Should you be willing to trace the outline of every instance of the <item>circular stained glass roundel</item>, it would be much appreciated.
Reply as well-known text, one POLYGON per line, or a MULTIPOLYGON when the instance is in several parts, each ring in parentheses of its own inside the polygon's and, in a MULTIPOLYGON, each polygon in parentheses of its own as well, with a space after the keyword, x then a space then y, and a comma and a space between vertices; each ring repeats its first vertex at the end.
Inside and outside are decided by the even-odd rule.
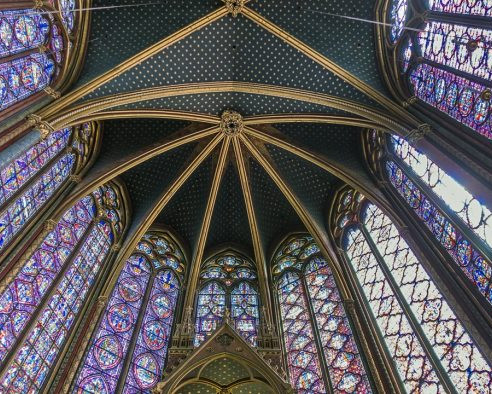
POLYGON ((474 101, 474 94, 472 90, 468 88, 465 88, 462 92, 460 97, 459 104, 459 110, 462 115, 465 116, 469 115, 473 107, 474 101))
POLYGON ((15 32, 16 37, 19 42, 26 47, 30 46, 35 40, 38 33, 36 23, 32 17, 26 16, 20 16, 16 21, 14 26, 15 32))
POLYGON ((1 42, 5 47, 10 48, 10 47, 12 43, 13 32, 12 27, 9 22, 5 19, 2 19, 0 23, 0 40, 1 42))
POLYGON ((100 375, 93 375, 84 379, 81 383, 79 387, 77 392, 78 394, 93 393, 104 394, 109 393, 109 391, 105 381, 104 377, 100 375))
POLYGON ((134 364, 133 371, 135 378, 140 388, 145 389, 149 389, 157 382, 158 378, 158 374, 159 366, 157 361, 153 355, 149 353, 144 353, 137 357, 134 364))
POLYGON ((444 98, 446 93, 446 81, 443 79, 445 78, 439 78, 436 84, 435 91, 435 99, 437 103, 441 103, 444 98))
POLYGON ((474 112, 474 120, 476 124, 480 125, 484 123, 487 119, 487 117, 489 114, 490 101, 484 100, 480 98, 476 101, 474 112))
POLYGON ((102 337, 97 340, 94 346, 94 356, 97 363, 103 370, 111 369, 118 365, 122 359, 122 347, 117 337, 112 335, 102 337))
POLYGON ((458 87, 456 83, 452 83, 448 91, 446 98, 446 102, 450 109, 455 107, 458 95, 458 87))
POLYGON ((143 332, 143 337, 145 342, 151 350, 158 350, 163 348, 166 343, 167 336, 166 335, 166 329, 164 325, 159 321, 156 320, 148 322, 144 325, 143 332))
POLYGON ((131 327, 134 321, 133 315, 129 307, 125 304, 118 304, 111 307, 108 312, 108 321, 111 327, 117 332, 124 332, 128 331, 131 327))
POLYGON ((167 295, 163 294, 158 294, 151 299, 151 305, 152 309, 157 316, 162 319, 166 318, 170 316, 172 312, 171 308, 170 308, 172 303, 170 299, 167 295))
POLYGON ((14 96, 18 96, 20 92, 20 79, 19 74, 15 68, 11 67, 8 73, 8 82, 10 90, 14 96))
POLYGON ((134 302, 141 298, 142 294, 142 290, 140 284, 135 280, 131 278, 126 278, 120 282, 118 290, 120 294, 123 299, 129 302, 134 302))

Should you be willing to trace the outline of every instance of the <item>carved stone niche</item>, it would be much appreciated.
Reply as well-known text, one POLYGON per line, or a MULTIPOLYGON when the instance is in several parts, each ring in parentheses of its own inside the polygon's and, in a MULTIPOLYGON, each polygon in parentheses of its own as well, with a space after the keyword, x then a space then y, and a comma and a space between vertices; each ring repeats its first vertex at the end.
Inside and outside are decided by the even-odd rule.
MULTIPOLYGON (((197 348, 175 347, 173 342, 175 361, 181 348, 181 357, 178 363, 173 363, 163 376, 163 381, 159 383, 153 391, 154 394, 169 393, 175 394, 207 390, 218 393, 231 393, 232 388, 243 389, 247 392, 253 390, 267 394, 287 394, 295 392, 288 382, 286 375, 281 367, 275 360, 280 349, 275 346, 278 342, 273 337, 265 342, 270 341, 267 348, 255 349, 237 333, 229 323, 225 322, 197 348)), ((171 352, 169 358, 171 362, 171 352)))

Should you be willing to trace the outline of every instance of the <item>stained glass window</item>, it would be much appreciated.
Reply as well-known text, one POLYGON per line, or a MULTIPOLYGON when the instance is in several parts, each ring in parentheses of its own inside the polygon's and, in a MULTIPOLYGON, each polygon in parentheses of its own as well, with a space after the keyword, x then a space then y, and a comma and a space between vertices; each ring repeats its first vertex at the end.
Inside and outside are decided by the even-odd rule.
POLYGON ((258 292, 255 286, 257 277, 253 264, 244 257, 234 253, 225 252, 211 258, 204 263, 200 276, 203 284, 198 296, 196 314, 195 333, 195 346, 199 346, 203 341, 219 327, 222 322, 226 307, 228 308, 237 331, 241 335, 254 346, 256 346, 257 334, 257 329, 259 322, 259 299, 258 292))
MULTIPOLYGON (((410 87, 416 97, 435 108, 474 130, 487 138, 492 139, 490 87, 489 83, 492 78, 492 54, 490 50, 490 44, 492 40, 492 29, 483 28, 484 24, 478 19, 463 16, 492 17, 492 6, 489 0, 429 0, 423 3, 429 10, 454 14, 452 18, 458 22, 453 23, 438 13, 430 13, 429 20, 415 38, 410 34, 400 33, 405 36, 403 48, 395 48, 393 55, 400 62, 402 71, 407 74, 410 87), (416 55, 411 62, 412 54, 416 55)), ((391 17, 393 27, 389 37, 393 39, 402 19, 396 12, 401 1, 396 0, 391 3, 391 17)))
POLYGON ((402 34, 407 18, 408 0, 394 0, 391 7, 390 12, 390 18, 392 26, 391 27, 391 36, 392 42, 396 42, 402 34))
POLYGON ((161 378, 164 370, 174 316, 184 267, 181 252, 171 239, 158 232, 152 232, 145 235, 134 253, 127 261, 118 278, 98 327, 95 332, 75 384, 74 392, 114 392, 121 389, 123 393, 150 392, 161 378), (176 270, 170 257, 179 262, 176 270))
POLYGON ((5 109, 50 86, 55 86, 62 72, 65 62, 66 48, 70 47, 70 57, 74 53, 77 33, 77 16, 75 0, 54 0, 46 4, 61 11, 60 13, 52 11, 50 7, 35 9, 30 8, 24 9, 0 10, 0 110, 5 109), (63 34, 64 28, 69 35, 70 43, 65 40, 63 34))
POLYGON ((390 219, 378 208, 370 203, 363 203, 360 222, 346 230, 344 246, 348 259, 386 344, 387 349, 394 363, 402 381, 408 391, 433 392, 444 392, 447 384, 439 374, 438 370, 443 372, 458 392, 468 393, 487 392, 492 382, 492 370, 460 321, 455 315, 437 287, 390 219), (419 340, 422 335, 432 350, 419 340))
POLYGON ((327 393, 325 384, 330 384, 333 393, 368 393, 372 391, 342 300, 329 265, 320 253, 320 249, 310 236, 297 236, 284 243, 277 253, 273 271, 278 280, 277 284, 283 333, 291 384, 302 393, 327 393), (326 366, 326 372, 322 370, 321 356, 326 366), (323 374, 328 378, 323 380, 323 374), (319 341, 315 340, 317 334, 319 341))
POLYGON ((88 157, 87 151, 91 149, 93 144, 95 131, 92 123, 88 123, 79 127, 67 128, 53 132, 48 138, 37 143, 27 149, 0 169, 0 252, 46 203, 65 183, 70 174, 74 174, 81 170, 87 162, 88 157), (72 140, 75 147, 69 151, 65 150, 72 140))
POLYGON ((97 218, 97 206, 120 211, 121 203, 112 186, 103 186, 77 203, 65 213, 55 227, 28 258, 0 296, 0 357, 3 364, 8 366, 0 377, 0 387, 8 392, 25 392, 40 391, 66 340, 81 308, 95 280, 113 242, 121 234, 121 230, 114 230, 115 226, 102 218, 97 218))

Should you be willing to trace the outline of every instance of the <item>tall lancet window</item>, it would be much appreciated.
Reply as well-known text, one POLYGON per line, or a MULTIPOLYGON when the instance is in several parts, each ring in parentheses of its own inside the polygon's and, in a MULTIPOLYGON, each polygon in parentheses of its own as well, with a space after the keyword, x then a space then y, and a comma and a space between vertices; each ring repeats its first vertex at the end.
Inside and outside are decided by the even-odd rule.
POLYGON ((164 370, 174 317, 177 306, 185 268, 182 253, 175 242, 166 234, 159 231, 151 231, 144 236, 134 252, 126 262, 120 273, 110 297, 107 306, 95 331, 76 380, 73 392, 86 393, 112 393, 117 391, 125 393, 150 392, 160 380, 164 370))
POLYGON ((388 18, 393 26, 389 34, 389 39, 393 45, 391 49, 396 65, 404 75, 409 85, 402 88, 429 105, 453 118, 489 139, 492 139, 491 106, 492 72, 492 8, 488 0, 467 1, 455 0, 431 0, 420 2, 418 7, 406 7, 405 17, 393 10, 403 10, 403 0, 392 0, 390 4, 390 11, 388 18), (425 12, 425 23, 418 15, 425 12), (408 30, 403 30, 402 25, 409 26, 408 30), (396 37, 394 31, 400 32, 396 37))
POLYGON ((235 328, 251 345, 256 346, 257 335, 259 322, 259 294, 257 288, 257 275, 254 265, 245 257, 233 252, 227 252, 210 258, 204 263, 201 274, 201 286, 197 299, 195 333, 195 346, 199 346, 203 341, 219 327, 223 320, 226 309, 228 309, 235 328))
POLYGON ((391 184, 404 200, 412 209, 454 261, 468 279, 488 301, 492 304, 492 263, 490 257, 492 253, 492 212, 447 173, 425 155, 412 147, 409 143, 399 137, 393 136, 389 142, 390 156, 385 165, 386 174, 391 184))
POLYGON ((79 126, 66 128, 52 133, 44 140, 36 143, 25 150, 11 161, 1 166, 0 171, 0 255, 19 232, 30 224, 35 215, 43 209, 51 198, 62 190, 68 179, 71 175, 77 176, 83 172, 92 156, 99 137, 99 129, 97 123, 87 123, 79 126))
POLYGON ((285 349, 291 385, 301 393, 368 393, 372 392, 363 363, 332 272, 327 262, 322 256, 319 248, 310 236, 294 236, 286 241, 277 252, 273 269, 277 290, 285 349))
POLYGON ((59 90, 71 78, 74 71, 80 67, 79 55, 82 48, 85 44, 82 32, 85 28, 83 22, 86 18, 78 8, 82 5, 82 1, 68 0, 48 0, 41 3, 40 8, 17 8, 16 5, 22 7, 22 2, 13 3, 12 9, 1 8, 0 13, 0 118, 7 116, 55 90, 59 90))
POLYGON ((0 392, 38 392, 43 390, 44 384, 58 360, 80 312, 98 279, 101 268, 106 262, 112 245, 119 240, 125 227, 126 217, 125 203, 119 188, 115 183, 101 187, 81 200, 69 209, 32 251, 22 257, 11 270, 12 276, 7 276, 1 284, 2 288, 0 295, 0 363, 2 367, 0 374, 0 392))
POLYGON ((334 232, 340 236, 349 267, 357 281, 374 322, 386 346, 387 359, 392 361, 404 387, 409 392, 452 392, 467 393, 488 392, 492 383, 492 371, 491 367, 426 270, 391 220, 379 208, 351 189, 345 189, 339 196, 337 201, 338 211, 334 219, 338 225, 334 232))

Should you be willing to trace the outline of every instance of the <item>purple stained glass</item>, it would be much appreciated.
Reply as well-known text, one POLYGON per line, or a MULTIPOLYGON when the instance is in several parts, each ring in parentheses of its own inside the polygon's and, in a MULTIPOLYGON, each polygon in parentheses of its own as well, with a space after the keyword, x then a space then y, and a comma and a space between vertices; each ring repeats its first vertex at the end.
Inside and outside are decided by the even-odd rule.
POLYGON ((389 16, 391 25, 391 29, 390 33, 392 42, 394 43, 398 40, 402 33, 407 19, 408 0, 393 0, 390 10, 389 16))
POLYGON ((433 350, 439 359, 441 366, 458 392, 467 393, 487 392, 492 385, 492 370, 473 341, 415 255, 389 218, 378 208, 372 204, 368 204, 363 213, 364 226, 375 245, 395 284, 413 313, 433 350))
POLYGON ((450 255, 467 277, 477 288, 488 301, 492 304, 492 265, 473 245, 440 211, 404 173, 400 167, 393 161, 389 161, 386 165, 387 173, 391 183, 429 229, 450 255))
POLYGON ((40 312, 38 320, 28 333, 21 347, 16 353, 12 363, 0 380, 1 385, 7 392, 33 392, 41 390, 44 382, 56 360, 59 353, 63 346, 77 315, 82 307, 89 291, 110 248, 111 243, 104 228, 109 225, 105 222, 101 222, 93 227, 76 255, 68 266, 55 290, 47 301, 45 307, 40 312))
POLYGON ((413 85, 414 93, 418 98, 422 100, 467 126, 489 139, 492 139, 492 129, 491 104, 490 100, 486 100, 481 97, 482 92, 487 89, 485 86, 432 66, 425 64, 421 64, 411 72, 410 79, 410 83, 413 85))
POLYGON ((46 140, 38 142, 24 151, 9 163, 3 165, 0 171, 0 207, 10 197, 16 192, 29 180, 35 175, 52 159, 64 149, 67 145, 72 133, 72 128, 66 128, 51 133, 46 140))
POLYGON ((449 13, 469 15, 492 16, 492 2, 489 0, 428 0, 429 7, 431 10, 449 13))
POLYGON ((54 60, 45 53, 32 53, 32 54, 0 64, 0 109, 4 109, 24 99, 48 86, 55 75, 56 68, 54 60))
POLYGON ((32 9, 22 9, 24 10, 0 11, 0 58, 6 57, 17 53, 36 48, 46 43, 50 27, 49 21, 36 10, 32 9))
POLYGON ((18 196, 13 202, 6 206, 4 210, 0 212, 0 251, 4 248, 46 202, 60 187, 70 175, 76 159, 73 154, 65 154, 60 157, 52 166, 48 168, 32 186, 18 196))
POLYGON ((63 268, 70 254, 74 249, 88 228, 95 213, 95 205, 93 199, 88 196, 83 199, 66 212, 56 226, 54 230, 47 235, 42 243, 28 259, 22 268, 0 297, 0 360, 4 360, 6 355, 12 348, 38 306, 63 268))
POLYGON ((432 61, 476 76, 488 80, 492 80, 492 54, 490 47, 492 40, 492 30, 446 23, 436 21, 432 21, 426 25, 425 30, 419 33, 418 38, 423 56, 432 61), (469 46, 473 43, 473 49, 469 46))
POLYGON ((385 276, 361 230, 357 228, 348 230, 346 237, 345 251, 366 299, 368 306, 372 313, 384 339, 389 354, 394 363, 406 390, 413 393, 445 393, 430 360, 422 347, 389 282, 385 276))
POLYGON ((226 301, 226 293, 223 287, 218 283, 214 281, 206 284, 200 291, 198 296, 195 329, 195 346, 199 346, 207 337, 215 331, 221 323, 225 311, 226 301))
POLYGON ((131 357, 131 361, 123 392, 127 394, 141 392, 149 392, 161 379, 168 348, 177 300, 179 292, 179 283, 174 273, 170 270, 159 271, 155 278, 138 336, 135 348, 131 357))
POLYGON ((335 393, 356 393, 360 394, 372 392, 369 381, 356 344, 334 277, 326 261, 320 257, 313 257, 305 269, 307 288, 321 340, 331 382, 335 393))
POLYGON ((308 309, 306 295, 298 274, 293 272, 287 272, 280 279, 278 285, 278 293, 282 323, 282 327, 286 350, 290 381, 293 387, 301 394, 325 394, 326 390, 322 376, 320 363, 308 309))
POLYGON ((76 4, 75 0, 59 0, 60 7, 61 13, 62 11, 63 22, 68 32, 72 32, 74 28, 75 22, 76 8, 76 4))
POLYGON ((241 282, 231 291, 231 316, 234 321, 236 331, 240 333, 252 346, 256 347, 257 333, 257 328, 259 321, 258 298, 258 292, 247 282, 241 282))
POLYGON ((141 255, 131 255, 121 272, 116 285, 112 293, 102 319, 99 324, 83 364, 82 368, 75 385, 75 391, 80 393, 87 392, 89 387, 94 386, 93 377, 100 377, 104 382, 106 392, 115 392, 124 363, 125 357, 130 344, 148 283, 150 279, 151 267, 146 258, 141 255))

